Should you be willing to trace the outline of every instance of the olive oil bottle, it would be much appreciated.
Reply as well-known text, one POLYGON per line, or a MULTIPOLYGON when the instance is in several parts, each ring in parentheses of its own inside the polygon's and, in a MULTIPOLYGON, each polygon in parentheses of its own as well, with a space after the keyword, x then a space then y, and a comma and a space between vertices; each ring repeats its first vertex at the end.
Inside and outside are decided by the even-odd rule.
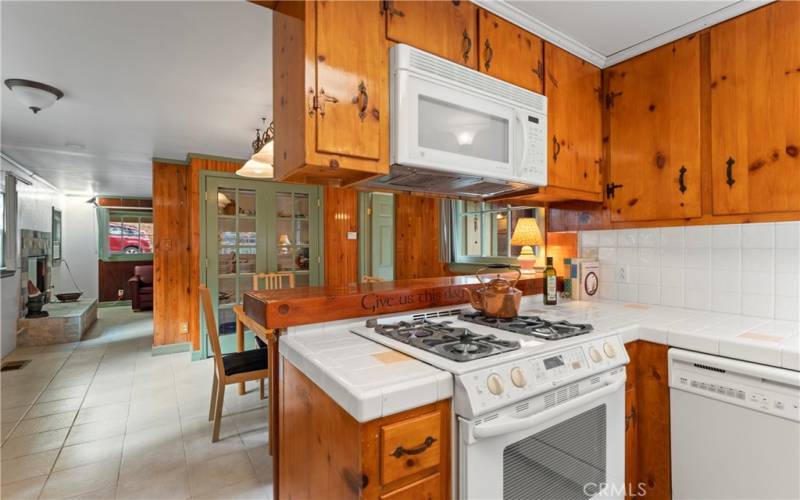
POLYGON ((547 262, 547 266, 544 272, 544 305, 557 305, 557 277, 555 268, 553 266, 553 257, 547 257, 546 262, 547 262))

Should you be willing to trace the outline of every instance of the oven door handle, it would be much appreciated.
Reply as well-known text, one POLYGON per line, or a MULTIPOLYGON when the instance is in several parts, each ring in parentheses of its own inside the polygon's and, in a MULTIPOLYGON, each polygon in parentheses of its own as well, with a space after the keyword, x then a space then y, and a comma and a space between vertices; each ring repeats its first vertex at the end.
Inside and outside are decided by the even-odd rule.
POLYGON ((600 399, 612 394, 619 390, 624 388, 625 378, 623 377, 610 384, 557 406, 539 413, 526 417, 518 418, 514 417, 500 422, 480 425, 474 427, 472 432, 475 439, 487 438, 509 433, 537 426, 592 401, 600 399))

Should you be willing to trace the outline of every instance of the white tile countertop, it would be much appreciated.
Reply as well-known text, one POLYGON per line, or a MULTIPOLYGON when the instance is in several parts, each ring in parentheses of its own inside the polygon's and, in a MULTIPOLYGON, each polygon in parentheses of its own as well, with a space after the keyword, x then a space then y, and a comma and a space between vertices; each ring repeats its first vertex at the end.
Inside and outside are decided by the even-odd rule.
MULTIPOLYGON (((362 318, 289 328, 287 334, 280 338, 279 347, 281 355, 299 369, 358 421, 363 422, 452 397, 453 381, 451 374, 348 331, 350 327, 364 325, 362 318)), ((592 336, 620 335, 624 342, 642 340, 700 352, 800 371, 800 323, 795 321, 771 320, 731 314, 652 305, 604 301, 579 302, 565 301, 556 306, 543 306, 541 296, 524 297, 520 313, 541 316, 545 319, 592 323, 596 332, 582 337, 589 341, 592 336)))

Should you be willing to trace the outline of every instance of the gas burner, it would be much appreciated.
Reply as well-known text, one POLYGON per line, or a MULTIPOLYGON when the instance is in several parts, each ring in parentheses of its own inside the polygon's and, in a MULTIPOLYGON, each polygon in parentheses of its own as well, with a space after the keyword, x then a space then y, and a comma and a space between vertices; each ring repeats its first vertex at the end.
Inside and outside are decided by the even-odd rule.
POLYGON ((398 341, 439 355, 451 360, 460 362, 469 361, 510 351, 520 348, 520 342, 500 340, 493 335, 478 335, 468 329, 449 326, 451 321, 445 321, 438 323, 423 319, 411 322, 402 321, 388 324, 379 324, 375 322, 368 322, 367 327, 374 328, 375 332, 398 341))
POLYGON ((459 314, 459 319, 477 324, 496 328, 523 335, 531 336, 547 340, 558 340, 588 333, 594 329, 591 324, 577 324, 566 321, 551 322, 536 316, 517 316, 511 319, 507 319, 488 317, 479 312, 459 314))

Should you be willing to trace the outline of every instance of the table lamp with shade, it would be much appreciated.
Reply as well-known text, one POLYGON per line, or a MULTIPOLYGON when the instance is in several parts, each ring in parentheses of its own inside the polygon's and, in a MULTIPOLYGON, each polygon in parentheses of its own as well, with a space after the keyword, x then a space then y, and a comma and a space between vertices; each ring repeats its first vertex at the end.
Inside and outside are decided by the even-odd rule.
POLYGON ((544 240, 536 219, 532 218, 520 218, 515 226, 511 241, 511 245, 522 246, 518 259, 520 270, 523 274, 531 274, 535 273, 534 265, 536 260, 534 255, 533 246, 544 245, 544 240))

